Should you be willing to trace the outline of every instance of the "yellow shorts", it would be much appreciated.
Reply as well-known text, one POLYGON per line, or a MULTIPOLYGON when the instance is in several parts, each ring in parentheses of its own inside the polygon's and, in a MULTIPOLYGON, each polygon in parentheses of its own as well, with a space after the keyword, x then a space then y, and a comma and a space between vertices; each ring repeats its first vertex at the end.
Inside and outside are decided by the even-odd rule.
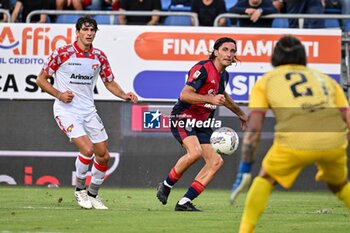
POLYGON ((316 181, 324 181, 329 184, 336 185, 343 183, 347 178, 347 155, 346 148, 340 148, 324 151, 304 151, 285 148, 280 146, 276 143, 274 143, 263 160, 262 168, 284 188, 288 189, 292 186, 302 169, 307 166, 312 164, 317 165, 318 171, 315 177, 316 181))

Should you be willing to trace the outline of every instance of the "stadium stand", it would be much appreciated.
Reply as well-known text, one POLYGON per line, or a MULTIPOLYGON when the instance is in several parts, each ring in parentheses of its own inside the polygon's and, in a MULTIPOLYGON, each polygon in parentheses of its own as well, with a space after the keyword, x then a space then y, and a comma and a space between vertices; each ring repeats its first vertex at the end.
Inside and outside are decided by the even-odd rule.
POLYGON ((164 25, 169 26, 192 26, 191 19, 189 16, 167 16, 164 21, 164 25))
MULTIPOLYGON (((341 27, 341 25, 340 20, 336 19, 325 19, 324 24, 325 24, 325 28, 337 28, 341 27)), ((326 4, 326 6, 324 12, 326 14, 342 14, 341 9, 342 8, 339 8, 331 7, 326 4)))
MULTIPOLYGON (((82 13, 83 11, 76 12, 72 15, 73 14, 64 14, 64 11, 60 12, 56 10, 57 11, 46 11, 45 9, 44 13, 47 13, 52 19, 48 19, 47 23, 75 23, 77 18, 82 14, 90 12, 92 12, 92 15, 96 14, 100 15, 96 18, 99 24, 117 24, 118 20, 118 11, 104 11, 99 12, 86 10, 84 13, 82 13), (111 12, 114 16, 114 20, 111 19, 111 12), (58 15, 56 20, 55 21, 56 15, 58 15)), ((162 13, 167 13, 167 15, 161 15, 162 19, 162 25, 169 26, 192 26, 190 16, 186 15, 177 15, 178 12, 174 11, 175 15, 169 15, 172 11, 168 8, 162 13)), ((325 23, 326 28, 341 28, 344 33, 350 33, 350 15, 340 14, 336 12, 332 12, 334 17, 335 13, 339 18, 335 17, 327 19, 323 18, 326 22, 325 23)), ((274 28, 288 28, 288 17, 286 18, 278 18, 274 19, 272 26, 274 28)), ((36 10, 32 12, 35 14, 29 13, 30 17, 27 17, 27 21, 34 15, 42 13, 42 12, 36 10)), ((226 0, 227 7, 237 2, 237 0, 226 0)), ((162 0, 162 4, 170 4, 171 0, 162 0)), ((233 25, 228 23, 227 26, 240 26, 235 24, 233 25)), ((233 19, 229 16, 223 16, 226 17, 233 19)), ((214 21, 214 26, 218 26, 215 23, 214 21)), ((183 11, 183 13, 191 13, 187 12, 183 11)), ((325 16, 328 14, 322 14, 325 16)), ((228 19, 227 22, 231 22, 228 19)), ((277 15, 273 17, 278 17, 277 15)), ((195 25, 197 25, 195 21, 195 25)))
POLYGON ((98 24, 106 25, 117 24, 118 24, 118 17, 117 17, 113 15, 95 15, 94 18, 98 24))
POLYGON ((324 24, 325 24, 325 28, 340 28, 340 23, 338 19, 325 19, 324 24))
POLYGON ((345 20, 344 27, 344 32, 345 32, 349 33, 350 31, 350 20, 345 20))
POLYGON ((52 19, 50 18, 53 16, 47 16, 46 19, 46 23, 52 23, 52 19))
POLYGON ((272 28, 288 28, 289 26, 289 24, 288 19, 282 18, 275 18, 272 23, 272 28))
POLYGON ((164 11, 168 11, 171 3, 171 0, 161 0, 161 4, 163 12, 164 11))
MULTIPOLYGON (((225 2, 227 13, 229 10, 229 9, 233 7, 238 1, 239 0, 225 0, 225 2)), ((226 26, 231 27, 239 26, 237 20, 237 19, 232 18, 228 20, 226 20, 226 26)))
POLYGON ((81 15, 68 14, 64 14, 62 15, 58 15, 56 19, 56 23, 63 24, 75 24, 77 20, 81 15))
POLYGON ((191 10, 191 6, 188 6, 180 4, 174 4, 172 0, 161 0, 162 11, 185 11, 190 12, 191 10))
POLYGON ((191 6, 179 5, 170 5, 169 8, 170 11, 185 11, 190 12, 191 10, 191 6))
POLYGON ((225 0, 226 6, 227 11, 232 7, 239 1, 237 0, 225 0))

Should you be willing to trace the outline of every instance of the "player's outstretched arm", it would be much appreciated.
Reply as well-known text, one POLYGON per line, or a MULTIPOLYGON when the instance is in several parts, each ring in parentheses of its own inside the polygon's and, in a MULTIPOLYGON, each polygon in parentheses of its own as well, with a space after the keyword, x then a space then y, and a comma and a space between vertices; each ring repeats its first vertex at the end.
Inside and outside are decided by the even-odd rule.
POLYGON ((110 82, 106 82, 104 83, 106 87, 111 93, 120 98, 124 100, 129 101, 134 103, 138 102, 138 97, 132 92, 125 93, 122 89, 119 84, 118 84, 114 81, 110 82))
POLYGON ((244 135, 242 147, 242 154, 239 169, 237 173, 236 180, 233 184, 230 196, 230 203, 233 204, 241 192, 246 191, 249 187, 251 182, 252 176, 251 174, 252 166, 255 160, 255 154, 258 143, 260 138, 260 134, 264 118, 264 114, 259 113, 254 114, 250 114, 247 129, 244 135))
POLYGON ((247 124, 248 118, 246 114, 244 112, 234 101, 225 91, 224 95, 225 97, 225 101, 224 106, 231 110, 231 111, 237 115, 241 122, 241 127, 244 131, 247 127, 247 124))

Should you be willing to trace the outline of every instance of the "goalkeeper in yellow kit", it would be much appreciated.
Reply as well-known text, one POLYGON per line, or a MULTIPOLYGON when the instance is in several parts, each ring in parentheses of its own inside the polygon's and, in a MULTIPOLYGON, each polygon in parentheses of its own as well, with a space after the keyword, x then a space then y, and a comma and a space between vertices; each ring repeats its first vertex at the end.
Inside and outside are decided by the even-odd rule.
POLYGON ((250 111, 247 129, 244 135, 242 150, 242 156, 239 171, 230 197, 232 204, 241 191, 250 185, 251 170, 266 111, 271 108, 276 120, 274 142, 263 160, 259 175, 255 178, 248 192, 239 231, 241 233, 252 233, 258 220, 265 208, 272 190, 277 183, 286 189, 290 188, 303 168, 309 165, 316 165, 318 170, 315 179, 319 181, 324 181, 332 192, 350 209, 350 185, 347 179, 347 156, 346 149, 348 144, 347 137, 348 128, 347 121, 348 102, 341 88, 335 80, 328 76, 306 66, 307 62, 305 49, 300 40, 292 36, 283 36, 276 45, 273 53, 271 62, 275 69, 265 74, 255 85, 250 96, 249 105, 250 111))

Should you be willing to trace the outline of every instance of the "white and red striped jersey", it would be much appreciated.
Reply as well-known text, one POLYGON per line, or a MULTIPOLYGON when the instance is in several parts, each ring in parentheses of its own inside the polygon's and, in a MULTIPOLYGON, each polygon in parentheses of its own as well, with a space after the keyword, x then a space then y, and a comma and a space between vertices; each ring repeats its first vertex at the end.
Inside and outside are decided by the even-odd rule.
POLYGON ((61 92, 64 92, 68 90, 72 91, 74 95, 73 102, 66 104, 56 99, 54 106, 55 112, 60 112, 62 111, 77 114, 83 114, 81 115, 89 114, 96 111, 93 95, 93 92, 98 76, 101 76, 103 82, 112 82, 114 78, 110 65, 105 54, 100 50, 92 47, 89 52, 85 52, 77 46, 76 41, 72 44, 66 45, 55 50, 48 59, 48 60, 44 65, 42 69, 44 71, 49 75, 54 77, 54 87, 61 92))

